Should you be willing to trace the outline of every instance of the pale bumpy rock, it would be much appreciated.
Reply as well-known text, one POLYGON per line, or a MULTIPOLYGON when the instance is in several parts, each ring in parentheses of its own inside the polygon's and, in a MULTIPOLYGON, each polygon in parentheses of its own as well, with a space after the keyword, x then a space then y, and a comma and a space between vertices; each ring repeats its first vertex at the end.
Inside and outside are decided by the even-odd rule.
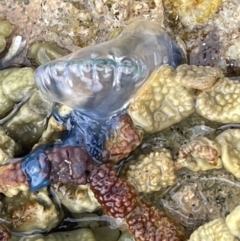
POLYGON ((216 140, 221 147, 221 158, 224 166, 226 170, 232 173, 235 177, 240 178, 240 129, 230 129, 223 132, 219 135, 216 138, 216 140))
POLYGON ((146 83, 143 86, 136 95, 137 96, 129 107, 128 112, 136 126, 140 126, 142 128, 148 133, 153 133, 158 132, 174 124, 179 122, 194 112, 194 97, 192 91, 192 89, 184 87, 178 83, 174 80, 176 72, 172 67, 168 66, 162 66, 161 68, 153 72, 146 83))
POLYGON ((13 198, 9 198, 5 197, 3 200, 1 207, 1 215, 7 227, 12 231, 21 232, 32 233, 36 230, 49 231, 56 226, 59 222, 61 218, 61 214, 60 213, 46 191, 47 190, 42 190, 37 193, 21 193, 17 196, 13 198))
POLYGON ((77 213, 92 212, 100 208, 100 204, 99 204, 90 188, 89 184, 83 185, 74 186, 72 185, 66 185, 58 183, 54 184, 52 184, 52 187, 55 193, 58 197, 61 203, 69 210, 74 213, 77 213))
POLYGON ((208 66, 207 67, 203 66, 199 66, 183 64, 184 65, 181 65, 176 69, 177 73, 175 78, 177 82, 186 87, 188 87, 199 90, 205 90, 210 89, 217 80, 218 78, 223 77, 223 74, 220 68, 212 68, 208 66))
POLYGON ((224 123, 240 123, 240 96, 239 98, 240 90, 240 86, 239 81, 231 80, 227 78, 221 78, 212 88, 211 90, 200 93, 197 97, 196 102, 196 112, 203 117, 212 121, 224 123))
POLYGON ((215 141, 209 140, 208 138, 201 136, 202 137, 198 137, 184 145, 180 147, 178 159, 176 163, 175 162, 175 166, 178 170, 178 168, 186 167, 191 170, 194 171, 198 171, 202 170, 204 171, 212 169, 218 169, 222 167, 222 162, 220 156, 221 153, 219 144, 215 141))
POLYGON ((171 185, 175 182, 176 178, 174 171, 174 163, 173 163, 170 151, 164 149, 158 152, 152 152, 147 155, 140 155, 136 163, 129 166, 129 170, 127 172, 127 180, 140 192, 146 193, 150 193, 155 191, 159 191, 160 189, 171 185))

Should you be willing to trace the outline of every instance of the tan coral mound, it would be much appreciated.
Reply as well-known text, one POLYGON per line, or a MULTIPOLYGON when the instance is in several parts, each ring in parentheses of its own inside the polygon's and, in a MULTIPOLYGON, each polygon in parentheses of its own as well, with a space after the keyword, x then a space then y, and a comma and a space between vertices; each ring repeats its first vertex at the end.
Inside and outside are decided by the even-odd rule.
POLYGON ((224 166, 226 170, 232 173, 235 177, 240 178, 240 129, 230 129, 223 132, 219 135, 216 138, 216 140, 221 147, 221 158, 224 166))
POLYGON ((132 119, 135 125, 142 127, 145 131, 149 133, 153 133, 158 132, 174 124, 179 122, 194 112, 194 97, 192 91, 192 89, 184 87, 178 83, 174 80, 176 72, 172 67, 168 66, 162 66, 161 68, 152 73, 145 85, 144 85, 136 95, 136 97, 132 104, 128 107, 128 112, 132 119))
POLYGON ((197 96, 196 103, 196 112, 200 115, 209 120, 217 122, 226 123, 240 123, 240 86, 239 81, 234 81, 227 78, 220 78, 217 82, 209 91, 205 91, 201 93, 197 96))
POLYGON ((89 212, 93 212, 94 211, 100 207, 100 205, 94 196, 93 192, 90 189, 89 184, 83 185, 74 186, 72 185, 66 185, 59 183, 55 183, 57 184, 52 184, 54 191, 59 198, 61 203, 68 209, 72 212, 77 213, 89 212))
POLYGON ((177 73, 175 78, 177 82, 186 87, 188 87, 199 90, 206 90, 211 88, 218 78, 222 77, 224 75, 223 74, 220 68, 212 68, 208 66, 204 67, 205 66, 199 66, 183 64, 179 66, 176 70, 177 70, 177 73))
POLYGON ((135 165, 129 165, 129 169, 127 172, 127 180, 140 192, 148 193, 161 190, 161 188, 166 187, 171 185, 175 182, 176 178, 174 171, 174 163, 173 163, 170 151, 164 149, 158 152, 151 152, 148 156, 140 155, 135 165))
POLYGON ((176 163, 176 168, 186 167, 191 170, 194 171, 200 171, 200 170, 204 171, 212 169, 218 169, 222 167, 222 162, 220 156, 220 147, 216 141, 209 140, 208 138, 204 137, 200 136, 202 137, 198 137, 186 144, 181 146, 179 151, 179 155, 178 159, 176 163))

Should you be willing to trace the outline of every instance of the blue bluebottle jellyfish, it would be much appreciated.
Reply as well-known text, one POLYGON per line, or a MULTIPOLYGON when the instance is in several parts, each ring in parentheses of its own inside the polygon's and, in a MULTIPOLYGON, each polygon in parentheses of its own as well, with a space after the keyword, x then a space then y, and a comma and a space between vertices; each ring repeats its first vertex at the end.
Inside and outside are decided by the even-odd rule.
POLYGON ((155 68, 164 64, 168 64, 175 67, 181 64, 183 60, 181 50, 162 27, 159 23, 153 21, 143 20, 139 20, 126 27, 118 37, 112 40, 95 45, 86 47, 66 56, 41 66, 35 72, 35 80, 38 87, 46 97, 53 101, 67 105, 93 119, 98 120, 106 120, 111 116, 126 108, 139 88, 141 87, 155 68))
POLYGON ((49 160, 47 158, 45 151, 51 150, 51 148, 47 146, 41 146, 36 149, 31 153, 26 156, 22 159, 22 169, 26 177, 29 184, 29 187, 30 191, 37 191, 51 184, 50 176, 51 170, 51 164, 49 160))

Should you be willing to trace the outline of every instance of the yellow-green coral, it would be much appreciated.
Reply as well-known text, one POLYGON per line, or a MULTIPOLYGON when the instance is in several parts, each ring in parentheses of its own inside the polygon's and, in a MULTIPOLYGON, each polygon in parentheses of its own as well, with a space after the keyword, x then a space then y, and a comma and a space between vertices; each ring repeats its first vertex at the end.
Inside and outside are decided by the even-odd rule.
POLYGON ((34 89, 36 88, 34 80, 34 71, 33 69, 29 67, 25 67, 25 68, 16 69, 11 72, 2 82, 2 89, 5 95, 10 99, 15 102, 19 102, 27 96, 31 95, 34 89))
POLYGON ((5 20, 1 21, 0 22, 0 36, 3 36, 5 38, 10 36, 13 30, 13 28, 9 21, 5 20))
POLYGON ((239 81, 234 81, 227 78, 220 78, 210 90, 204 91, 197 96, 196 103, 196 112, 200 115, 209 120, 217 122, 226 123, 240 123, 240 85, 239 81))
POLYGON ((161 68, 153 72, 147 81, 143 86, 137 93, 135 98, 128 108, 128 112, 136 126, 139 126, 149 133, 153 133, 158 132, 174 124, 179 122, 194 112, 195 109, 194 104, 194 97, 192 89, 183 86, 175 81, 176 70, 169 66, 162 66, 161 68))
POLYGON ((24 146, 30 147, 38 141, 42 134, 42 133, 46 127, 47 122, 46 121, 48 116, 52 113, 53 103, 45 98, 40 91, 36 91, 31 97, 28 102, 24 104, 13 118, 7 121, 4 125, 4 127, 12 138, 17 141, 24 146))
POLYGON ((69 54, 70 51, 67 50, 60 47, 55 43, 45 42, 36 42, 29 48, 28 52, 27 57, 33 61, 33 63, 36 63, 37 65, 41 65, 46 63, 57 58, 59 58, 65 55, 69 54))

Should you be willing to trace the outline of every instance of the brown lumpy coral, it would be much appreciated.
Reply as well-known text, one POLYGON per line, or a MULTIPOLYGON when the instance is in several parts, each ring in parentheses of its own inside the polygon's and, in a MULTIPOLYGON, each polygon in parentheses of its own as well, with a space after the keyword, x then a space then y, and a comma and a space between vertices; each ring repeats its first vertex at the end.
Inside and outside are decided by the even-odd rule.
POLYGON ((67 146, 67 147, 60 148, 55 148, 50 152, 46 154, 48 158, 52 164, 51 174, 50 178, 55 182, 59 182, 65 184, 73 184, 75 185, 86 184, 87 180, 87 174, 88 168, 87 163, 92 161, 91 160, 91 159, 87 152, 84 148, 78 147, 67 146))
POLYGON ((176 167, 177 168, 186 167, 192 170, 193 171, 198 171, 202 170, 204 171, 215 168, 218 169, 222 167, 222 162, 220 156, 221 155, 220 148, 219 144, 215 141, 210 140, 206 137, 200 136, 180 147, 178 159, 175 165, 176 167))
POLYGON ((12 235, 11 234, 7 228, 2 224, 0 222, 0 240, 3 241, 9 241, 12 235))
POLYGON ((148 193, 158 191, 163 188, 172 185, 176 180, 175 170, 174 163, 172 159, 170 151, 166 150, 165 148, 160 151, 152 152, 147 155, 140 155, 135 164, 130 165, 127 174, 127 180, 140 192, 148 193))
POLYGON ((134 234, 135 238, 139 241, 169 241, 174 240, 176 241, 185 240, 183 228, 165 215, 163 212, 152 206, 142 203, 135 208, 131 214, 127 217, 126 221, 129 227, 130 232, 134 234))
POLYGON ((107 164, 103 164, 98 167, 93 166, 90 174, 88 178, 90 185, 91 190, 93 191, 96 198, 103 208, 107 214, 113 217, 118 218, 123 218, 129 214, 136 206, 137 202, 137 193, 133 187, 127 182, 122 180, 116 176, 116 171, 108 166, 107 164))
POLYGON ((153 133, 158 132, 174 124, 179 122, 194 112, 195 109, 194 104, 194 98, 192 89, 184 87, 175 80, 176 71, 172 67, 168 66, 163 66, 158 69, 154 71, 147 81, 139 91, 134 99, 132 105, 131 103, 128 109, 128 112, 132 119, 135 125, 140 127, 144 129, 147 133, 153 133))
POLYGON ((143 135, 141 131, 136 129, 134 126, 130 116, 126 114, 121 116, 120 117, 116 122, 112 123, 111 127, 110 132, 108 135, 105 145, 105 153, 106 157, 105 158, 109 161, 116 163, 118 162, 129 155, 141 142, 142 138, 143 135))
POLYGON ((17 163, 13 163, 3 166, 0 167, 0 192, 4 193, 6 196, 10 197, 14 196, 20 192, 21 191, 27 191, 29 187, 25 176, 22 170, 22 167, 20 162, 15 162, 17 163))

